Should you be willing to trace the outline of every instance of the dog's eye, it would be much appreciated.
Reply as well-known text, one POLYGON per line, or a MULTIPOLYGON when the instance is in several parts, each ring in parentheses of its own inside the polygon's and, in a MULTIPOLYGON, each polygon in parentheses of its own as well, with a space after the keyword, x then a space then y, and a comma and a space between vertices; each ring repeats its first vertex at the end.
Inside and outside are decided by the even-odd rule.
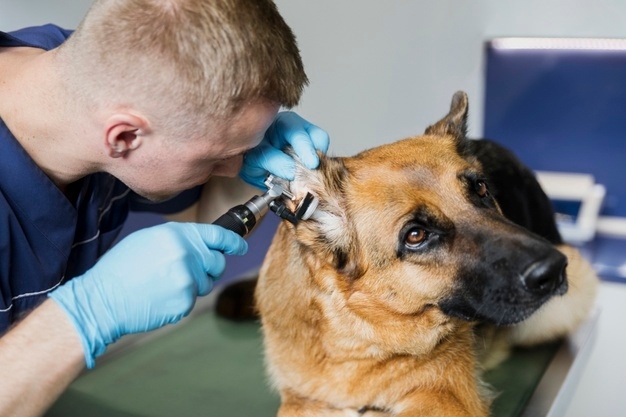
POLYGON ((428 237, 428 232, 423 229, 415 227, 415 228, 410 229, 406 235, 405 240, 405 244, 410 247, 416 247, 425 241, 428 237))
POLYGON ((489 195, 489 191, 487 185, 484 181, 480 180, 479 179, 476 183, 476 192, 478 196, 482 198, 487 196, 489 195))

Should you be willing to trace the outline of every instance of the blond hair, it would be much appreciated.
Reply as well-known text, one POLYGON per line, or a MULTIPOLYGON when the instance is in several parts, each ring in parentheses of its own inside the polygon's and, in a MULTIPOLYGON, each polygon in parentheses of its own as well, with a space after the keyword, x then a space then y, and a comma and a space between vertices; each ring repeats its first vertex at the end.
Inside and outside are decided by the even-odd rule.
POLYGON ((258 99, 268 99, 288 108, 295 106, 300 100, 304 86, 308 83, 294 35, 279 13, 274 3, 269 0, 96 0, 78 28, 59 49, 58 55, 66 72, 63 76, 72 92, 93 105, 108 104, 143 106, 172 119, 172 124, 183 123, 192 124, 199 123, 202 117, 229 117, 246 103, 258 99))

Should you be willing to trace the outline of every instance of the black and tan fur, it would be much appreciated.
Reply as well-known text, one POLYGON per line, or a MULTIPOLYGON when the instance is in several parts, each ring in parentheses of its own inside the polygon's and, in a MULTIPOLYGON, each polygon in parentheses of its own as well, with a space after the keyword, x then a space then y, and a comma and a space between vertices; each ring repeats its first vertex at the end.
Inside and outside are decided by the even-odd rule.
POLYGON ((573 248, 563 245, 556 229, 549 203, 531 173, 505 150, 489 141, 473 141, 466 138, 467 100, 465 93, 456 93, 448 116, 426 129, 425 134, 368 150, 350 158, 322 157, 320 169, 311 171, 299 166, 296 179, 288 185, 297 197, 311 191, 320 201, 312 218, 295 225, 281 224, 264 262, 256 289, 256 302, 262 321, 268 372, 283 401, 278 416, 488 416, 491 396, 480 379, 481 359, 495 364, 513 344, 532 344, 558 338, 572 331, 583 320, 592 305, 597 280, 590 267, 573 248), (476 347, 486 344, 474 330, 478 322, 499 326, 492 339, 498 341, 499 352, 480 352, 476 347), (540 214, 518 214, 525 209, 540 214))

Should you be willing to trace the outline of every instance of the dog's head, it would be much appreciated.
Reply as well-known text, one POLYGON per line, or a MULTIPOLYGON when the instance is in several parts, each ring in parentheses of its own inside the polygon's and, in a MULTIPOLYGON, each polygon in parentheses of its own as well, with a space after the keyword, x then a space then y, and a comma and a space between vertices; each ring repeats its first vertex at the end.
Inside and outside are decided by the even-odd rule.
POLYGON ((301 196, 310 191, 319 199, 319 205, 312 217, 295 225, 295 234, 300 246, 318 269, 331 272, 314 274, 321 280, 318 284, 326 290, 336 287, 346 294, 348 304, 372 311, 381 309, 404 315, 414 315, 435 307, 447 315, 469 320, 483 320, 501 324, 511 324, 525 319, 553 295, 565 293, 567 286, 565 275, 566 258, 548 242, 506 219, 500 212, 478 160, 466 151, 467 96, 460 92, 454 95, 450 111, 443 119, 426 129, 425 134, 368 150, 350 158, 321 157, 320 169, 310 171, 300 165, 290 190, 301 196))

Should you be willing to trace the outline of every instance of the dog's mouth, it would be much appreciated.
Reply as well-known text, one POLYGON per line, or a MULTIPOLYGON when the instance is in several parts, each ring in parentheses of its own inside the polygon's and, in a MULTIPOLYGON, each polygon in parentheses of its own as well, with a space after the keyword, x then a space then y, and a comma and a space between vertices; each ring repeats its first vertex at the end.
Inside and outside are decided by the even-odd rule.
POLYGON ((486 303, 480 306, 475 306, 469 303, 460 303, 449 300, 440 303, 439 308, 447 315, 469 321, 476 322, 486 322, 498 325, 511 325, 516 324, 528 318, 542 306, 551 297, 521 304, 505 303, 486 303))
POLYGON ((495 273, 484 269, 471 273, 465 271, 464 278, 459 280, 462 284, 447 298, 439 303, 439 308, 447 315, 470 321, 476 321, 487 322, 499 325, 510 325, 523 321, 530 316, 552 297, 565 294, 568 288, 565 270, 567 263, 566 258, 559 252, 555 250, 550 256, 532 263, 526 267, 521 269, 522 273, 516 273, 514 268, 508 271, 495 273))

